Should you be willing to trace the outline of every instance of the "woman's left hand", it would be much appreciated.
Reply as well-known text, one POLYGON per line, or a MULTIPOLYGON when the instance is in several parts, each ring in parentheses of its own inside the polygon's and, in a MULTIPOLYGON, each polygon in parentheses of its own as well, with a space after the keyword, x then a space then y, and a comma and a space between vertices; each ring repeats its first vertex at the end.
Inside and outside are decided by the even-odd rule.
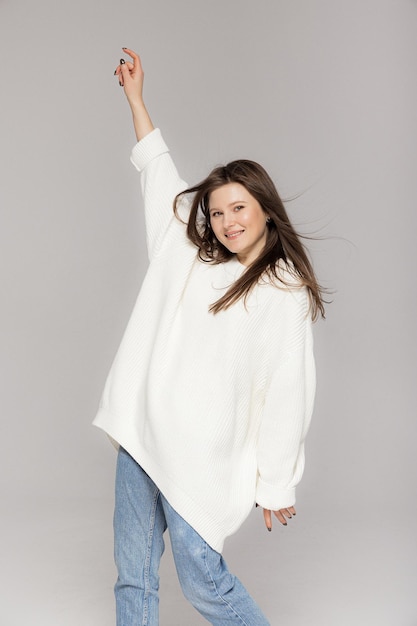
POLYGON ((287 525, 287 519, 291 519, 292 517, 296 515, 296 509, 292 506, 290 507, 281 509, 276 511, 272 511, 267 509, 263 509, 264 520, 268 531, 272 531, 272 512, 282 525, 287 525))

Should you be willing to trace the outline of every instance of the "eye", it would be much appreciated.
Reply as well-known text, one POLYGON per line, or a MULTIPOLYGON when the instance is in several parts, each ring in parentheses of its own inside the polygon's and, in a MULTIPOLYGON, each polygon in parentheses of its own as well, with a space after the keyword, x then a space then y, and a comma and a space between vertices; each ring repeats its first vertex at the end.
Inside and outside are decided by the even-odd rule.
POLYGON ((211 218, 217 217, 221 215, 221 211, 217 211, 219 210, 215 211, 212 211, 210 215, 211 218))
POLYGON ((234 207, 235 212, 236 211, 239 211, 245 207, 242 205, 238 205, 234 207))

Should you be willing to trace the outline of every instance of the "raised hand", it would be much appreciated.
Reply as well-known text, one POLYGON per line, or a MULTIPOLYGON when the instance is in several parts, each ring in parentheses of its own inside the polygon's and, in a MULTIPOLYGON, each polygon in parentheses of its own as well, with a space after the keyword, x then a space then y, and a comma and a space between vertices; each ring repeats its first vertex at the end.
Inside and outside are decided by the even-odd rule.
POLYGON ((114 73, 118 78, 120 86, 122 86, 132 111, 135 130, 138 141, 154 129, 154 127, 145 106, 143 98, 143 91, 144 73, 140 58, 134 51, 127 48, 122 48, 123 52, 130 56, 132 61, 121 59, 114 73))

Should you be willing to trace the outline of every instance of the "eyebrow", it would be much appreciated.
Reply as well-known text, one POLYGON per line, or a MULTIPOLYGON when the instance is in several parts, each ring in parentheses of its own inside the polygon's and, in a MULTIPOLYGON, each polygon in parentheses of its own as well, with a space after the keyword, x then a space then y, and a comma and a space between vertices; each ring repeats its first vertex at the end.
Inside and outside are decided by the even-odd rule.
MULTIPOLYGON (((247 204, 247 201, 243 200, 236 200, 238 201, 234 201, 228 204, 227 207, 230 207, 239 204, 247 204)), ((214 207, 209 207, 209 211, 219 210, 218 208, 214 207)))

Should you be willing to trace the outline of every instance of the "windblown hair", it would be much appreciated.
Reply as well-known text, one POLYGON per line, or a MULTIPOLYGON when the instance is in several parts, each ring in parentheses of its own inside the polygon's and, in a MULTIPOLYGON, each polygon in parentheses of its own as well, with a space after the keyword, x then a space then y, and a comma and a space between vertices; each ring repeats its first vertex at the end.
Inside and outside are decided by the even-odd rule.
POLYGON ((216 189, 231 182, 240 183, 257 200, 265 213, 265 217, 271 218, 267 222, 267 240, 264 248, 257 258, 231 286, 224 295, 210 306, 210 311, 216 313, 229 307, 242 298, 245 300, 258 282, 267 278, 273 282, 294 287, 294 280, 307 288, 310 300, 312 320, 316 320, 320 314, 324 318, 323 291, 317 280, 304 246, 289 219, 283 203, 272 180, 262 166, 250 160, 236 160, 224 166, 217 167, 200 183, 187 189, 176 196, 174 203, 174 212, 178 216, 179 203, 184 196, 192 194, 191 208, 187 228, 187 236, 197 247, 200 260, 217 264, 228 261, 235 255, 219 242, 215 236, 210 224, 209 202, 211 193, 216 189), (290 284, 284 279, 279 266, 283 264, 293 279, 290 284))

